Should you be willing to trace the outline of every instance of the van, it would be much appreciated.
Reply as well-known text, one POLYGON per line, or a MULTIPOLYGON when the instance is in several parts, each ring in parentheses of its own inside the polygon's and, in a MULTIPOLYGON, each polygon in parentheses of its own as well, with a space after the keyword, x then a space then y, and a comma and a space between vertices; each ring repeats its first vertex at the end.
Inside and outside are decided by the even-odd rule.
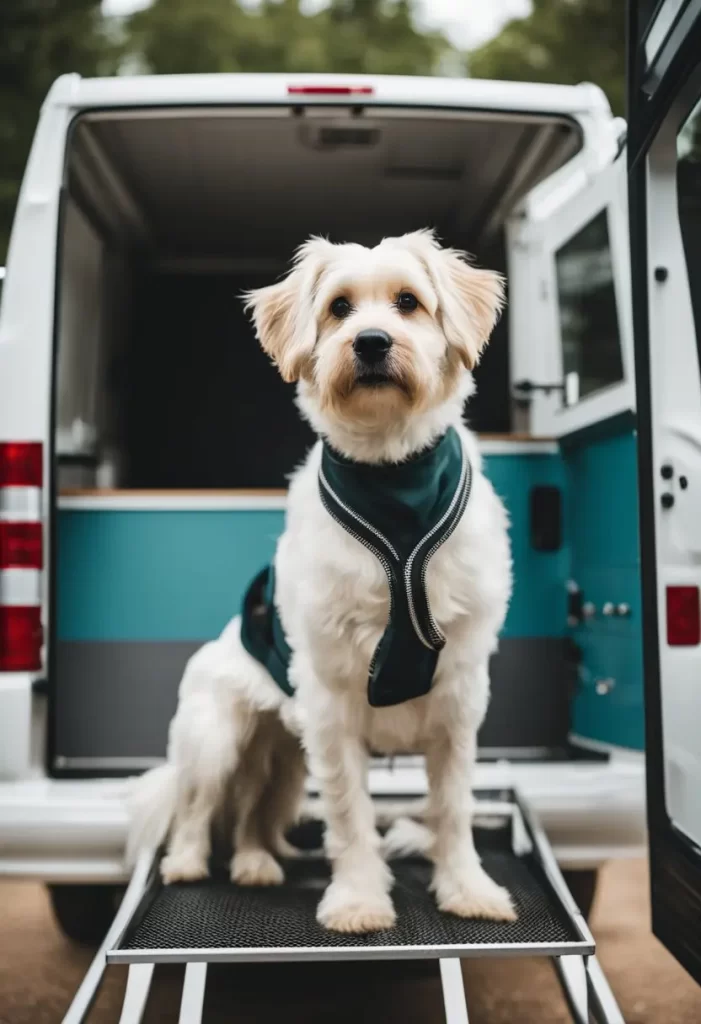
MULTIPOLYGON (((668 296, 637 332, 648 310, 634 289, 630 246, 628 188, 631 139, 597 87, 389 77, 264 75, 160 76, 85 80, 71 74, 56 81, 42 108, 12 230, 0 325, 0 873, 46 880, 60 924, 76 939, 105 932, 122 882, 127 778, 162 761, 182 667, 194 649, 217 634, 238 608, 247 581, 269 560, 284 517, 286 477, 312 440, 294 405, 294 393, 267 362, 241 309, 241 292, 273 281, 284 271, 296 246, 312 233, 365 244, 425 226, 508 277, 508 307, 476 372, 477 394, 467 408, 492 480, 510 514, 516 588, 492 672, 492 701, 479 738, 478 787, 494 795, 517 789, 545 830, 550 847, 583 911, 590 905, 599 866, 610 858, 637 856, 646 849, 644 680, 654 678, 665 703, 665 756, 654 753, 671 804, 655 820, 700 843, 698 697, 691 692, 699 657, 698 518, 691 507, 699 442, 690 426, 666 427, 665 414, 701 416, 693 313, 679 232, 653 210, 648 227, 665 235, 648 281, 668 296), (640 347, 666 331, 666 316, 677 324, 651 383, 664 388, 664 408, 650 405, 648 365, 640 347)), ((423 794, 427 778, 420 757, 373 760, 369 784, 378 801, 398 803, 423 794)), ((658 187, 671 212, 675 185, 669 138, 659 157, 659 184, 638 182, 631 203, 644 204, 646 187, 658 187)), ((648 690, 648 734, 661 742, 662 717, 648 690)), ((651 134, 633 135, 643 160, 651 134)))
MULTIPOLYGON (((637 533, 633 371, 624 160, 617 158, 622 130, 598 88, 419 79, 221 76, 58 79, 43 106, 12 231, 0 327, 3 547, 2 592, 0 868, 73 884, 120 882, 125 821, 121 779, 159 763, 185 659, 235 614, 248 580, 270 559, 284 516, 286 478, 313 439, 294 406, 294 388, 283 383, 260 350, 242 309, 241 292, 278 278, 298 244, 311 233, 366 243, 427 225, 509 279, 509 306, 477 372, 477 394, 468 407, 493 481, 509 510, 517 584, 493 671, 491 707, 481 734, 480 783, 496 789, 517 784, 540 816, 564 868, 592 870, 609 857, 637 853, 643 845, 643 759, 643 735, 640 591, 637 533)), ((411 796, 426 785, 421 762, 401 757, 372 767, 373 790, 380 795, 411 796)))

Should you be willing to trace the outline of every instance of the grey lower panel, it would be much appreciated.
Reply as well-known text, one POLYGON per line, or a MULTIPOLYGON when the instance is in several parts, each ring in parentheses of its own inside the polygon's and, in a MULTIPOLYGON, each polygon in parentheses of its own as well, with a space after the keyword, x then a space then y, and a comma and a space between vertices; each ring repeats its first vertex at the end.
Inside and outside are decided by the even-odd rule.
POLYGON ((570 722, 570 708, 575 686, 575 680, 569 644, 567 638, 539 637, 503 638, 490 666, 491 686, 490 705, 479 735, 480 748, 562 748, 566 746, 570 722))
MULTIPOLYGON (((55 709, 55 728, 54 757, 56 768, 75 759, 122 759, 122 770, 129 772, 129 760, 137 770, 144 767, 143 758, 162 758, 165 754, 168 726, 176 708, 178 688, 186 662, 200 644, 196 642, 64 642, 58 642, 54 691, 55 709)), ((118 762, 93 766, 120 771, 118 762)), ((87 764, 73 766, 89 768, 87 764)))
MULTIPOLYGON (((58 643, 54 692, 55 710, 54 767, 127 773, 147 767, 150 760, 164 757, 168 725, 176 707, 178 686, 187 660, 200 644, 193 642, 84 642, 62 641, 58 643)), ((488 714, 480 734, 480 746, 491 748, 556 748, 565 745, 569 724, 570 685, 565 641, 555 638, 505 638, 492 662, 492 695, 488 714)))

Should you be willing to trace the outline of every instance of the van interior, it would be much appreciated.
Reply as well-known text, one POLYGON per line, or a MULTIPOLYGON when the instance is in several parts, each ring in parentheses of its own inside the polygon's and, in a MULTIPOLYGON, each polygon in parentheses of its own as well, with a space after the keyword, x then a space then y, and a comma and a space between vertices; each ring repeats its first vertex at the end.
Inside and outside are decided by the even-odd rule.
MULTIPOLYGON (((286 475, 307 449, 312 437, 293 404, 294 388, 283 383, 256 343, 240 299, 243 290, 272 282, 284 272, 296 247, 311 234, 371 245, 386 236, 431 226, 447 244, 472 252, 480 265, 506 270, 503 223, 523 194, 569 159, 582 144, 577 126, 563 118, 460 111, 302 107, 121 110, 85 113, 74 121, 68 146, 60 245, 57 441, 61 485, 125 489, 263 489, 284 487, 286 475)), ((509 433, 513 422, 508 379, 508 311, 501 321, 477 371, 477 392, 467 416, 480 433, 509 433)))
MULTIPOLYGON (((294 386, 284 383, 257 343, 241 302, 241 292, 279 279, 300 242, 314 234, 372 245, 383 237, 431 226, 446 244, 471 252, 480 265, 506 271, 505 222, 525 193, 567 161, 582 144, 578 127, 562 117, 484 112, 309 107, 89 111, 76 119, 69 135, 60 231, 57 322, 56 436, 58 508, 54 634, 49 650, 53 711, 51 771, 105 774, 140 770, 162 757, 183 666, 195 649, 219 633, 238 608, 251 578, 271 559, 283 524, 285 480, 313 441, 294 404, 294 386)), ((487 471, 511 514, 516 591, 492 673, 492 703, 479 739, 483 756, 562 756, 568 749, 574 683, 565 607, 571 549, 560 535, 560 495, 565 489, 564 462, 552 448, 513 455, 510 446, 488 459, 487 471), (534 526, 534 508, 545 507, 546 534, 534 526)), ((507 309, 476 372, 478 394, 468 403, 468 420, 481 434, 516 436, 509 382, 507 309)))

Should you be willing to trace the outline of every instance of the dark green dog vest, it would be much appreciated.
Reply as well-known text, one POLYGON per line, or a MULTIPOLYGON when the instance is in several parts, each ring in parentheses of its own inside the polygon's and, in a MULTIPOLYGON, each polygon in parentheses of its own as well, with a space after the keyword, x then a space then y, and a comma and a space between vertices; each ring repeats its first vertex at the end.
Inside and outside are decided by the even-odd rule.
MULTIPOLYGON (((319 493, 326 510, 349 534, 375 555, 386 573, 390 592, 389 622, 377 646, 369 668, 368 701, 372 707, 393 706, 429 692, 440 652, 446 640, 432 616, 426 589, 426 576, 429 560, 455 529, 466 508, 472 481, 471 467, 457 432, 452 427, 434 446, 399 464, 366 464, 349 460, 324 443, 319 478, 319 493)), ((291 654, 274 603, 275 584, 273 567, 267 567, 253 580, 243 601, 241 635, 244 648, 265 666, 286 695, 294 694, 286 674, 291 654)))

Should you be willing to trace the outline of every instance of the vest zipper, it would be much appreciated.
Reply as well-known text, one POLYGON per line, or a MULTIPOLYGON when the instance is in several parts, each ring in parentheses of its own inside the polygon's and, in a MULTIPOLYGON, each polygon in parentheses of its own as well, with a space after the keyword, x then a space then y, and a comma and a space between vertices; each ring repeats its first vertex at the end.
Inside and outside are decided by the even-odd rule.
MULTIPOLYGON (((338 523, 347 534, 356 540, 376 557, 386 574, 389 590, 389 620, 391 621, 394 604, 393 581, 393 573, 391 564, 381 550, 373 545, 358 533, 350 529, 334 511, 330 504, 326 495, 321 490, 320 495, 322 502, 332 519, 338 523)), ((398 562, 399 558, 393 547, 384 536, 362 517, 357 514, 340 500, 328 483, 328 482, 320 469, 319 478, 323 486, 344 511, 383 540, 398 562)), ((369 666, 369 676, 373 675, 377 658, 379 644, 377 645, 369 666)))
MULTIPOLYGON (((369 522, 344 503, 340 499, 329 484, 321 468, 319 470, 319 478, 323 486, 329 493, 340 507, 357 522, 376 536, 381 541, 382 541, 391 552, 394 558, 399 562, 399 556, 393 546, 387 538, 369 522)), ((341 521, 337 520, 342 525, 341 521)))
POLYGON ((462 466, 459 481, 454 495, 448 508, 442 517, 415 547, 406 563, 404 570, 404 581, 410 615, 417 636, 424 645, 432 650, 442 647, 445 643, 445 638, 432 615, 427 593, 426 602, 430 634, 430 640, 426 639, 421 628, 415 608, 411 576, 413 563, 419 549, 446 523, 458 504, 460 513, 456 516, 444 534, 440 536, 424 558, 420 576, 421 584, 425 590, 428 563, 433 554, 448 538, 456 527, 469 495, 469 488, 467 480, 467 471, 468 463, 461 445, 462 466))
MULTIPOLYGON (((452 522, 446 532, 433 546, 426 555, 422 567, 420 577, 422 586, 426 592, 426 580, 429 561, 438 548, 447 540, 458 525, 468 501, 471 489, 471 471, 469 477, 465 481, 458 510, 452 522)), ((442 647, 445 643, 445 637, 432 616, 427 594, 427 613, 434 640, 438 644, 442 647)))

